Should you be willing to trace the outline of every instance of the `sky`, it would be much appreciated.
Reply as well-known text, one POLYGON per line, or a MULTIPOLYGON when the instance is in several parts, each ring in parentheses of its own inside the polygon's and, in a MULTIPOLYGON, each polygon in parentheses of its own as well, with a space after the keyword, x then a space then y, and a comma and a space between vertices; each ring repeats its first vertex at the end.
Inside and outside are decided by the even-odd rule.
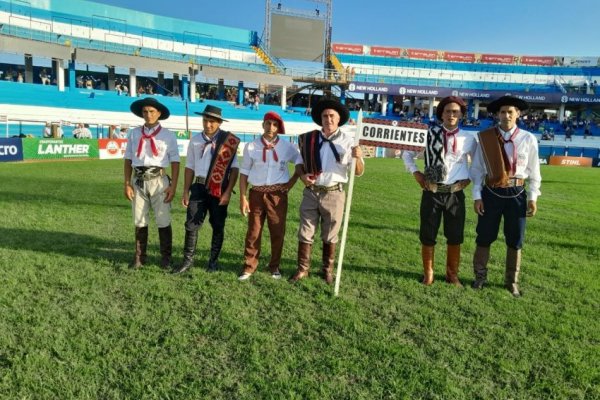
MULTIPOLYGON (((427 1, 405 0, 381 0, 369 1, 347 0, 332 0, 332 42, 465 52, 543 56, 600 56, 600 0, 431 0, 427 1)), ((96 2, 170 17, 257 31, 261 37, 265 23, 265 0, 220 0, 216 1, 196 0, 94 0, 96 2)), ((323 2, 304 0, 281 0, 282 7, 309 10, 316 8, 325 9, 323 2)), ((271 0, 275 4, 280 0, 271 0)))

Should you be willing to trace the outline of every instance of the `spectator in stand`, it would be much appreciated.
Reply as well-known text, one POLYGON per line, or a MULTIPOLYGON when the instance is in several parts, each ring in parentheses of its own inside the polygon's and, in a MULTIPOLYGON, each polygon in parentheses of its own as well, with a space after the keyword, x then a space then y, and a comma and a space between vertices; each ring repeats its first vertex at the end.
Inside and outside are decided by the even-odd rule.
POLYGON ((573 128, 572 127, 570 124, 568 124, 565 129, 565 141, 567 140, 572 141, 573 128))
POLYGON ((43 85, 50 85, 50 81, 51 81, 49 74, 47 72, 46 68, 43 68, 40 73, 39 76, 43 85))
POLYGON ((17 82, 22 83, 24 82, 22 81, 24 81, 22 72, 18 72, 17 78, 17 82))
POLYGON ((129 131, 127 127, 121 127, 116 135, 118 139, 127 139, 128 135, 128 131, 129 131))
POLYGON ((76 127, 77 128, 73 130, 73 137, 77 139, 92 139, 92 134, 89 128, 89 124, 78 123, 76 127))
POLYGON ((587 139, 588 136, 591 136, 591 125, 590 120, 586 120, 585 122, 584 129, 584 139, 587 139))
POLYGON ((260 98, 258 92, 257 92, 254 97, 254 110, 257 111, 259 110, 260 98))
POLYGON ((43 138, 51 138, 52 136, 52 125, 50 121, 46 122, 43 131, 43 135, 42 133, 43 138))
POLYGON ((76 79, 76 84, 77 88, 82 88, 84 87, 84 83, 83 76, 79 75, 76 79))

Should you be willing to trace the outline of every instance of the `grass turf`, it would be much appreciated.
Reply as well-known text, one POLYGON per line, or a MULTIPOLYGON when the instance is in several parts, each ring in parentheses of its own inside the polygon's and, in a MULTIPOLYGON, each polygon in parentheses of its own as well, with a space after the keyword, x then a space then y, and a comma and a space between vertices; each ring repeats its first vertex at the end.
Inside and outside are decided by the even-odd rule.
MULTIPOLYGON (((149 265, 138 272, 127 269, 133 253, 133 229, 130 206, 122 194, 122 162, 108 161, 2 164, 0 170, 0 398, 123 399, 128 398, 335 399, 411 398, 434 399, 600 399, 600 284, 597 278, 600 240, 599 169, 542 166, 543 183, 538 215, 528 221, 522 271, 522 298, 514 299, 503 287, 505 245, 502 238, 492 246, 488 287, 482 291, 471 291, 475 220, 470 198, 460 275, 466 289, 457 289, 444 283, 445 240, 439 234, 433 287, 420 285, 421 265, 418 238, 419 188, 398 159, 367 160, 367 173, 356 181, 340 297, 315 274, 296 285, 271 279, 265 268, 269 252, 267 231, 263 240, 263 257, 260 270, 245 282, 238 282, 246 225, 239 213, 237 194, 230 205, 220 272, 210 274, 204 271, 210 239, 210 225, 202 227, 194 270, 185 276, 173 276, 160 271, 156 225, 150 224, 149 265)), ((282 272, 288 278, 295 268, 300 187, 292 189, 282 272)), ((174 254, 178 263, 181 257, 185 211, 179 204, 181 189, 173 207, 174 254)), ((320 246, 314 246, 312 268, 319 269, 320 246)))

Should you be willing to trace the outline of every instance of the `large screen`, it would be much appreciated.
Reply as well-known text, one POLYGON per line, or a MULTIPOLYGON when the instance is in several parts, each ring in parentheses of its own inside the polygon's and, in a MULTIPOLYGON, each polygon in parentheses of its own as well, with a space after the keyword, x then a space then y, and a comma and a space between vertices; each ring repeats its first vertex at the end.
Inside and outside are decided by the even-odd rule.
POLYGON ((271 54, 278 58, 286 59, 323 62, 325 37, 325 21, 322 19, 314 19, 285 15, 273 14, 272 19, 270 43, 270 50, 271 54))

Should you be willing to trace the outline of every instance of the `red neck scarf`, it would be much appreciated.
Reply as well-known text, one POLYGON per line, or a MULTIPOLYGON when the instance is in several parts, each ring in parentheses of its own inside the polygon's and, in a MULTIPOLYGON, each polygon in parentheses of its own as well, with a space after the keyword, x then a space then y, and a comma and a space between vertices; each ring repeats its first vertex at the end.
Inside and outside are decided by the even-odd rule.
POLYGON ((139 158, 142 152, 143 148, 143 144, 145 140, 149 140, 153 156, 158 156, 158 150, 154 139, 161 130, 162 126, 161 128, 160 124, 152 134, 146 134, 144 131, 146 126, 142 126, 141 131, 142 135, 139 140, 137 152, 137 157, 139 158))
POLYGON ((261 137, 261 141, 263 145, 263 152, 262 156, 263 158, 263 162, 266 162, 266 155, 268 150, 273 150, 273 158, 275 162, 278 162, 278 156, 275 147, 279 141, 279 137, 277 137, 271 142, 266 141, 264 137, 261 137))
POLYGON ((451 131, 447 130, 444 126, 443 128, 445 141, 444 139, 444 149, 446 154, 448 152, 447 148, 447 144, 449 140, 450 137, 453 137, 454 141, 453 140, 452 151, 454 153, 456 153, 457 147, 457 140, 455 135, 459 132, 459 128, 458 127, 455 129, 451 131))
MULTIPOLYGON (((516 172, 517 158, 517 151, 515 143, 514 145, 514 140, 519 131, 517 126, 514 131, 507 140, 505 139, 502 131, 497 127, 497 132, 498 136, 502 141, 503 145, 505 145, 508 143, 511 143, 513 148, 512 155, 512 160, 507 160, 510 166, 511 177, 515 177, 514 176, 516 172)), ((504 151, 503 154, 507 153, 506 152, 505 147, 503 146, 502 147, 504 151)))

